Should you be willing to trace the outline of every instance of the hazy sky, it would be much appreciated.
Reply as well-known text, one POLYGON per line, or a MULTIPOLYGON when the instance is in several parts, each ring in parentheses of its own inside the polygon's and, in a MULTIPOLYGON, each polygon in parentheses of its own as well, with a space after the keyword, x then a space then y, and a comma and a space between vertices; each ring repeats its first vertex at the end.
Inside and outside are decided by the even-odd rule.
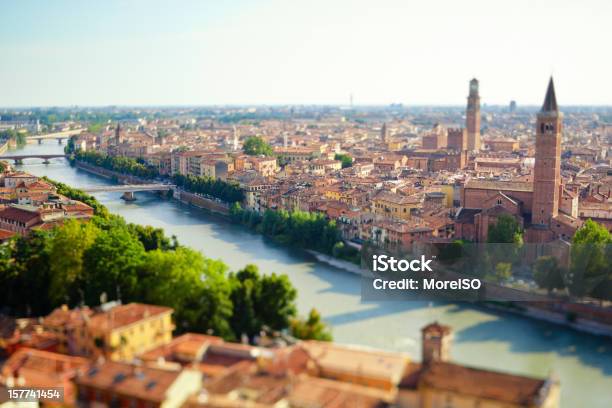
POLYGON ((506 105, 513 98, 520 104, 542 104, 549 74, 554 74, 559 104, 612 104, 612 1, 608 0, 419 0, 388 1, 384 0, 266 0, 122 1, 0 0, 0 106, 144 104, 347 104, 353 92, 355 104, 465 104, 469 78, 478 77, 483 103, 506 105))

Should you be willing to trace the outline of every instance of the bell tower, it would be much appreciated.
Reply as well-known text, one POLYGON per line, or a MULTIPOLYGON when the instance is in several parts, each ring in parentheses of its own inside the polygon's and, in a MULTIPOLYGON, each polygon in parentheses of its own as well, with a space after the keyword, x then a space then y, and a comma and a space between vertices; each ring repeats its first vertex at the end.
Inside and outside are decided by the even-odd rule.
POLYGON ((476 151, 480 150, 481 140, 480 142, 481 135, 480 131, 481 125, 480 100, 479 91, 479 81, 474 77, 470 82, 469 94, 468 98, 466 114, 467 144, 468 151, 476 151))
POLYGON ((551 76, 543 105, 537 116, 536 129, 536 137, 534 181, 532 212, 532 224, 546 226, 550 226, 551 218, 558 216, 559 199, 561 180, 560 172, 561 152, 562 114, 558 109, 553 80, 551 76))

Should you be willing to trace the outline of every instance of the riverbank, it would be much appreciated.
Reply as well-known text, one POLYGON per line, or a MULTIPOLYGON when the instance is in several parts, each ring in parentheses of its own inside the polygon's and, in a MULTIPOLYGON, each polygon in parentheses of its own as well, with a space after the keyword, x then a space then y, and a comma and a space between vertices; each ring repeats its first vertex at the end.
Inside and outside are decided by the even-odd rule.
MULTIPOLYGON (((559 325, 578 331, 600 336, 612 337, 612 321, 602 321, 603 317, 597 317, 608 313, 612 314, 609 310, 592 310, 598 306, 572 305, 568 303, 555 303, 551 306, 545 303, 527 302, 514 302, 511 306, 501 303, 479 302, 478 305, 487 308, 508 312, 529 318, 559 325), (584 309, 588 307, 592 308, 590 310, 584 309)), ((181 202, 225 217, 229 217, 229 205, 221 202, 209 199, 200 195, 178 189, 173 193, 173 198, 181 202)), ((146 183, 151 181, 132 176, 122 174, 86 163, 74 161, 77 168, 120 183, 146 183)), ((315 257, 318 261, 359 276, 363 273, 359 265, 312 250, 307 250, 308 253, 315 257)))
POLYGON ((144 184, 150 181, 134 176, 128 175, 123 174, 96 166, 80 161, 74 160, 73 162, 75 167, 101 177, 106 178, 118 183, 125 184, 144 184))

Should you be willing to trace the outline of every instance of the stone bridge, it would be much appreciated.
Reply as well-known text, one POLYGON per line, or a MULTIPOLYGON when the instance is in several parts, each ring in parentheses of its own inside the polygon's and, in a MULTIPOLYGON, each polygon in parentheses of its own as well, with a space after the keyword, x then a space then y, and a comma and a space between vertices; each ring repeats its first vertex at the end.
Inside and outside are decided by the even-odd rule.
POLYGON ((13 160, 17 164, 22 164, 24 159, 35 158, 42 159, 44 163, 48 164, 50 159, 55 158, 65 158, 68 156, 64 154, 32 154, 28 155, 8 155, 0 156, 0 160, 13 160))

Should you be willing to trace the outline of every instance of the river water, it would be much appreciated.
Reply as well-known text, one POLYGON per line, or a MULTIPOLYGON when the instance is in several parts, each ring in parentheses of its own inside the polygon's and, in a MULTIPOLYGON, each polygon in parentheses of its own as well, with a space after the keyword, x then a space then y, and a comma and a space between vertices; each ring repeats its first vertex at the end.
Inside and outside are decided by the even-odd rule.
MULTIPOLYGON (((555 325, 524 318, 510 314, 494 312, 468 304, 414 301, 364 303, 360 301, 360 281, 358 276, 319 262, 307 253, 276 244, 240 226, 234 225, 222 218, 171 200, 164 200, 153 194, 136 193, 137 201, 128 203, 120 199, 120 193, 95 193, 96 197, 113 212, 121 215, 130 222, 165 228, 167 235, 176 235, 181 243, 201 251, 205 256, 221 259, 234 270, 253 262, 264 272, 287 273, 298 290, 298 307, 301 314, 306 314, 310 308, 316 307, 333 330, 334 341, 404 352, 420 360, 420 328, 435 320, 454 328, 454 339, 450 354, 455 361, 468 365, 524 375, 545 376, 552 372, 561 380, 562 407, 612 407, 612 343, 610 339, 581 333, 555 325)), ((54 159, 47 165, 39 159, 27 159, 24 164, 16 167, 36 175, 49 177, 76 187, 111 184, 112 182, 71 167, 65 159, 54 159)), ((46 141, 42 144, 31 144, 19 149, 19 154, 45 154, 60 153, 63 147, 55 141, 46 141)), ((5 154, 18 153, 11 150, 5 154)))

